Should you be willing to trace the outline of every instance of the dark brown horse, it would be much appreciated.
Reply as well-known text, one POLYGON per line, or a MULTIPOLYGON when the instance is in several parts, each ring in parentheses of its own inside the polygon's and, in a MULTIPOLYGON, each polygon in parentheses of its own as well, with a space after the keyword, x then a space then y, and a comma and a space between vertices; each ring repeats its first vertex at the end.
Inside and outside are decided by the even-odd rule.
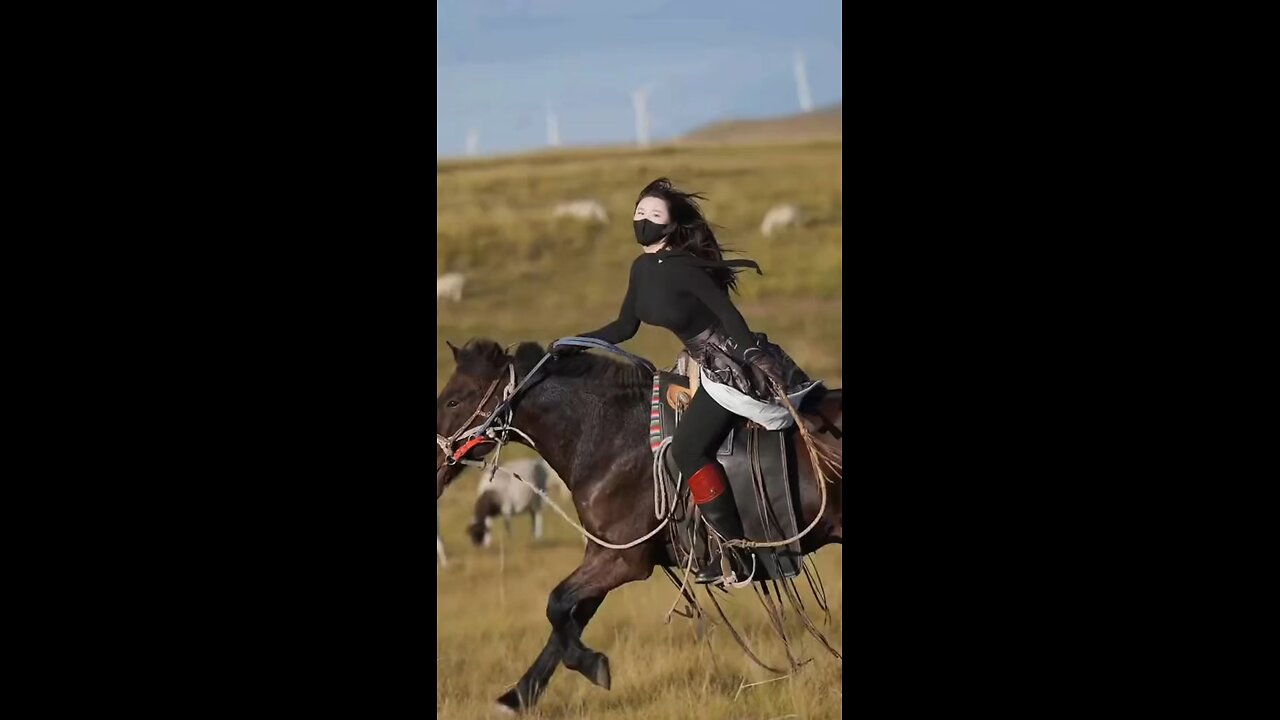
MULTIPOLYGON (((648 441, 651 374, 639 367, 597 355, 584 354, 548 360, 514 401, 511 425, 526 433, 569 488, 581 525, 594 535, 611 544, 627 544, 656 528, 659 522, 652 511, 639 510, 652 507, 653 456, 648 441)), ((581 633, 608 593, 623 584, 648 578, 656 567, 667 563, 660 533, 650 541, 627 550, 612 550, 589 542, 582 564, 552 590, 546 609, 552 632, 540 655, 512 689, 497 699, 502 706, 518 711, 534 706, 560 662, 608 690, 611 683, 608 658, 584 645, 581 633)), ((512 356, 491 340, 474 340, 461 349, 451 347, 457 368, 437 400, 437 434, 449 437, 480 410, 486 414, 499 404, 502 394, 490 390, 507 382, 511 366, 522 380, 545 354, 542 346, 524 342, 512 356)), ((799 410, 813 421, 813 437, 842 455, 842 391, 837 389, 799 410)), ((802 552, 810 553, 827 544, 842 542, 841 477, 828 486, 827 504, 821 520, 801 541, 802 552)), ((809 525, 821 504, 809 455, 801 445, 797 454, 801 503, 800 528, 809 525)), ((463 466, 446 464, 443 450, 437 447, 437 498, 463 466)), ((485 444, 470 454, 474 459, 493 447, 485 444)))

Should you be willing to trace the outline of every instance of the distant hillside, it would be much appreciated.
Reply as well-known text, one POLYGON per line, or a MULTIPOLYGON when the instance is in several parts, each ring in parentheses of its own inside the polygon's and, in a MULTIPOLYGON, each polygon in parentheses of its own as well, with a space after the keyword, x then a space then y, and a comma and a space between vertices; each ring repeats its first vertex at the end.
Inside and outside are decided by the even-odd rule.
POLYGON ((754 120, 740 120, 715 123, 696 130, 681 138, 676 142, 685 143, 732 143, 789 140, 842 139, 842 103, 834 106, 795 116, 754 120))

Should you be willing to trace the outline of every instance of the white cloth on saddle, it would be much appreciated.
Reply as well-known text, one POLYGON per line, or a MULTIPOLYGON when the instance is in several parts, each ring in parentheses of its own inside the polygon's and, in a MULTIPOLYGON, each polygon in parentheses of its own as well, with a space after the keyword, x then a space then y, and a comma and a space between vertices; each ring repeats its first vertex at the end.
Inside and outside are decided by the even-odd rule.
MULTIPOLYGON (((753 398, 732 387, 718 383, 702 369, 701 376, 701 385, 717 403, 734 414, 750 419, 768 430, 780 430, 790 427, 794 424, 794 420, 787 408, 777 401, 765 402, 753 398)), ((809 385, 797 393, 788 395, 789 402, 798 410, 805 396, 816 387, 820 385, 822 381, 814 381, 809 385)))

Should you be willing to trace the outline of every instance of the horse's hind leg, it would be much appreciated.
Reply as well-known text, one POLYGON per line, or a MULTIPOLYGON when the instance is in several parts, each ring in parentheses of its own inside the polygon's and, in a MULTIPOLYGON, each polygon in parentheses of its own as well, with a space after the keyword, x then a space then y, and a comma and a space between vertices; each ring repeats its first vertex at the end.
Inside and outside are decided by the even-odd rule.
POLYGON ((552 634, 542 652, 513 689, 501 696, 498 701, 501 705, 514 710, 528 709, 537 701, 561 659, 567 668, 580 672, 592 682, 608 690, 611 684, 611 675, 607 656, 586 647, 581 640, 581 634, 609 591, 627 582, 647 578, 654 567, 647 548, 642 547, 620 552, 591 545, 582 564, 553 590, 548 601, 547 616, 553 627, 552 634))

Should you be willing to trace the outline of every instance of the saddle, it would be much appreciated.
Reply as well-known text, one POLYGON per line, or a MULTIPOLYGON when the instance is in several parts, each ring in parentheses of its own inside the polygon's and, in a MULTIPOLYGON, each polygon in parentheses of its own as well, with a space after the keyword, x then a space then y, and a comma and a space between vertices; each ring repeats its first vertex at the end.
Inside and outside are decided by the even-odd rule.
MULTIPOLYGON (((738 418, 717 451, 716 458, 725 469, 746 538, 755 541, 778 541, 797 535, 799 513, 798 475, 792 441, 795 427, 777 431, 767 431, 744 418, 738 418)), ((679 416, 687 407, 698 388, 699 369, 695 361, 682 351, 672 372, 660 371, 655 379, 651 400, 650 444, 655 452, 676 430, 679 416)), ((685 502, 686 512, 675 512, 671 521, 674 530, 666 545, 672 566, 683 566, 688 560, 688 548, 694 548, 694 568, 706 561, 705 532, 694 532, 693 503, 685 502)), ((800 572, 802 556, 798 542, 794 541, 784 547, 755 549, 756 568, 754 581, 795 577, 800 572)), ((679 472, 667 452, 666 461, 668 492, 673 497, 679 472)), ((683 486, 682 500, 687 499, 688 487, 683 486)))

